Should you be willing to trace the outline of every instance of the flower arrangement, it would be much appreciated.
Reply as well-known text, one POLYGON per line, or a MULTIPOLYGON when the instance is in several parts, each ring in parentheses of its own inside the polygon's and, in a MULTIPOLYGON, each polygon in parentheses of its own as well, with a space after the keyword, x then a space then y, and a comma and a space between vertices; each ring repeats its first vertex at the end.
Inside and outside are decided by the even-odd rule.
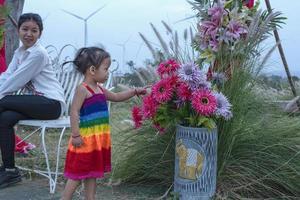
POLYGON ((194 38, 193 49, 199 52, 199 57, 196 62, 201 66, 210 65, 209 70, 212 72, 224 72, 229 80, 230 79, 235 68, 236 69, 247 68, 247 62, 254 56, 259 56, 259 45, 267 38, 274 29, 278 27, 280 28, 286 18, 282 16, 280 12, 271 12, 259 10, 259 1, 251 0, 219 0, 215 1, 209 0, 196 0, 201 5, 193 4, 194 8, 198 10, 198 15, 197 32, 194 38))
MULTIPOLYGON (((237 66, 223 88, 215 86, 224 82, 224 73, 216 73, 212 68, 203 79, 196 76, 199 80, 206 80, 206 84, 213 95, 221 89, 230 99, 234 109, 234 117, 229 124, 225 121, 218 121, 218 148, 218 173, 216 197, 224 199, 248 198, 283 198, 300 196, 300 185, 298 173, 300 168, 299 159, 295 159, 295 152, 299 152, 299 147, 295 142, 295 133, 299 127, 296 119, 278 115, 278 110, 271 107, 253 89, 257 72, 256 67, 262 67, 260 62, 262 53, 261 42, 268 38, 275 27, 280 27, 284 19, 279 11, 268 12, 263 10, 255 11, 257 2, 253 8, 250 1, 230 0, 221 5, 232 13, 234 5, 242 5, 242 9, 249 12, 247 21, 242 21, 247 33, 242 33, 240 39, 228 44, 221 42, 218 51, 213 53, 219 66, 226 67, 232 63, 237 66), (289 164, 282 166, 288 159, 289 164), (282 167, 278 172, 278 165, 282 167), (275 171, 279 173, 269 173, 275 171), (238 56, 239 51, 242 55, 238 56), (237 4, 232 2, 242 3, 237 4)), ((174 162, 174 134, 166 134, 154 140, 149 133, 153 131, 151 125, 134 135, 129 131, 121 134, 125 138, 119 151, 124 155, 124 161, 118 161, 122 165, 116 169, 124 169, 123 174, 124 179, 136 182, 148 180, 158 180, 167 186, 171 185, 175 175, 169 169, 173 168, 174 162), (131 163, 137 163, 133 168, 131 163)), ((150 94, 142 100, 141 106, 134 107, 133 114, 137 127, 144 126, 145 120, 149 126, 149 121, 163 131, 166 124, 176 120, 182 124, 188 125, 198 121, 203 117, 215 120, 222 112, 224 116, 232 116, 227 98, 222 109, 208 116, 196 115, 196 110, 192 107, 191 86, 186 88, 195 78, 181 80, 178 71, 190 61, 183 60, 176 66, 177 85, 172 87, 171 99, 164 103, 157 103, 153 89, 150 94), (186 103, 181 104, 182 100, 186 103)), ((193 6, 194 10, 199 11, 196 16, 209 18, 207 9, 217 5, 215 0, 194 0, 193 6)), ((192 58, 201 67, 203 59, 197 59, 198 55, 189 57, 179 52, 180 56, 170 55, 174 58, 187 59, 192 58)), ((165 58, 170 58, 167 49, 163 46, 169 42, 159 40, 165 58)), ((155 48, 146 40, 149 49, 153 52, 155 48)), ((192 70, 187 70, 188 77, 192 77, 192 70)), ((172 75, 167 74, 160 78, 165 79, 172 75)), ((203 122, 201 127, 208 127, 203 122)), ((199 43, 193 43, 199 48, 199 43)), ((162 71, 171 70, 162 68, 162 71)), ((170 50, 175 46, 170 45, 170 50)), ((205 49, 199 52, 203 53, 205 49)))
POLYGON ((258 4, 254 7, 254 0, 228 0, 226 1, 219 1, 215 3, 211 7, 204 11, 200 12, 200 18, 199 22, 197 26, 198 32, 195 38, 194 48, 200 52, 200 58, 206 62, 211 63, 215 60, 218 55, 219 51, 225 52, 232 53, 235 48, 239 43, 247 38, 250 22, 252 21, 252 17, 257 10, 258 4))
POLYGON ((132 117, 136 128, 140 128, 145 120, 150 120, 154 126, 156 128, 161 132, 171 125, 178 123, 185 126, 196 127, 205 127, 211 129, 216 127, 215 119, 222 118, 226 120, 232 118, 231 105, 226 97, 220 92, 217 89, 219 84, 224 84, 225 76, 221 74, 214 73, 209 76, 194 63, 189 63, 181 64, 175 60, 171 59, 159 64, 157 70, 160 80, 152 85, 150 94, 142 98, 142 106, 134 106, 132 110, 132 117))

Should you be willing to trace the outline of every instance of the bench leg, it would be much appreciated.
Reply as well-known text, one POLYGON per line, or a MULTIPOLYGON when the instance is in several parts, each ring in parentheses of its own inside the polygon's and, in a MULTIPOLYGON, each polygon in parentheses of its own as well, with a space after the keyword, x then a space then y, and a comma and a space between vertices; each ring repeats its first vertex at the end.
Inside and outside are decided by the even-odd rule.
POLYGON ((20 141, 14 145, 17 145, 28 139, 30 137, 35 133, 39 131, 42 127, 40 127, 36 129, 25 137, 20 141))
POLYGON ((66 128, 66 127, 60 128, 63 130, 61 130, 57 146, 56 157, 56 162, 55 171, 51 171, 47 148, 45 137, 47 127, 46 126, 42 126, 31 133, 30 136, 35 133, 39 130, 41 130, 40 135, 41 139, 41 143, 42 153, 44 154, 45 158, 46 165, 46 169, 45 171, 26 168, 24 167, 18 166, 20 169, 28 171, 32 171, 45 177, 49 179, 49 185, 50 193, 54 195, 56 187, 58 175, 64 174, 61 172, 59 172, 59 162, 60 156, 61 144, 66 128))
POLYGON ((60 155, 61 143, 66 127, 62 128, 59 139, 57 147, 56 164, 55 168, 55 172, 52 172, 50 167, 48 155, 45 141, 45 137, 46 127, 43 127, 42 130, 41 134, 42 138, 42 145, 46 163, 47 167, 47 176, 49 180, 50 193, 54 195, 56 187, 58 175, 60 174, 58 170, 59 168, 59 161, 60 155))
POLYGON ((54 181, 53 194, 55 191, 56 187, 57 179, 59 172, 58 173, 59 163, 60 151, 61 145, 61 141, 63 137, 66 127, 64 127, 61 132, 60 135, 57 147, 57 151, 56 164, 55 172, 54 181))
POLYGON ((42 127, 41 135, 42 139, 42 145, 43 151, 45 158, 47 169, 47 174, 49 175, 45 175, 48 177, 49 181, 50 193, 53 194, 55 189, 55 183, 52 177, 52 175, 49 162, 48 154, 45 141, 45 137, 46 127, 42 127))

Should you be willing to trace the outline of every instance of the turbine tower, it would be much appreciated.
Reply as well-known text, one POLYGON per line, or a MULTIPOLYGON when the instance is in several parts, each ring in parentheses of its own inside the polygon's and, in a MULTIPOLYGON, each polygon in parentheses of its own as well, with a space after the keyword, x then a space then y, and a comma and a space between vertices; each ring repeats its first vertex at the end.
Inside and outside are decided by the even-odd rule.
POLYGON ((107 5, 105 5, 101 7, 96 10, 88 16, 85 18, 84 18, 80 16, 70 12, 63 9, 61 10, 64 12, 72 16, 84 21, 84 45, 86 48, 87 44, 88 32, 87 21, 94 15, 104 8, 107 5))
POLYGON ((127 40, 122 43, 118 43, 114 44, 122 48, 122 64, 123 66, 121 67, 125 67, 126 63, 125 64, 126 61, 125 60, 126 46, 127 42, 130 40, 131 36, 129 36, 127 40))

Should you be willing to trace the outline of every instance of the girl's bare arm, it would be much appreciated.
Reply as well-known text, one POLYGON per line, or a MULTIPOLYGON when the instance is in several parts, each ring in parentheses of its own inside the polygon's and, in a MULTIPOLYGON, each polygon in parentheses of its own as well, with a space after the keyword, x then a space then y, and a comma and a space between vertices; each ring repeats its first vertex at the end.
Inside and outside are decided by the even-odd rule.
POLYGON ((115 102, 120 102, 125 101, 136 95, 142 95, 146 94, 146 89, 142 88, 130 89, 126 91, 115 93, 108 90, 104 88, 103 88, 105 95, 107 99, 107 100, 115 102))

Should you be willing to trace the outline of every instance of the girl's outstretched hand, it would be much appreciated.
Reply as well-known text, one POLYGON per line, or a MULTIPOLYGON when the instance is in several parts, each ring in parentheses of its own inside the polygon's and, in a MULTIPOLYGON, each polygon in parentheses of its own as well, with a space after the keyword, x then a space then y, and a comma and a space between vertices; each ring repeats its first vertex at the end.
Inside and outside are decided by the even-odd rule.
POLYGON ((137 95, 138 96, 147 94, 147 92, 146 87, 142 88, 135 88, 135 95, 137 95))

